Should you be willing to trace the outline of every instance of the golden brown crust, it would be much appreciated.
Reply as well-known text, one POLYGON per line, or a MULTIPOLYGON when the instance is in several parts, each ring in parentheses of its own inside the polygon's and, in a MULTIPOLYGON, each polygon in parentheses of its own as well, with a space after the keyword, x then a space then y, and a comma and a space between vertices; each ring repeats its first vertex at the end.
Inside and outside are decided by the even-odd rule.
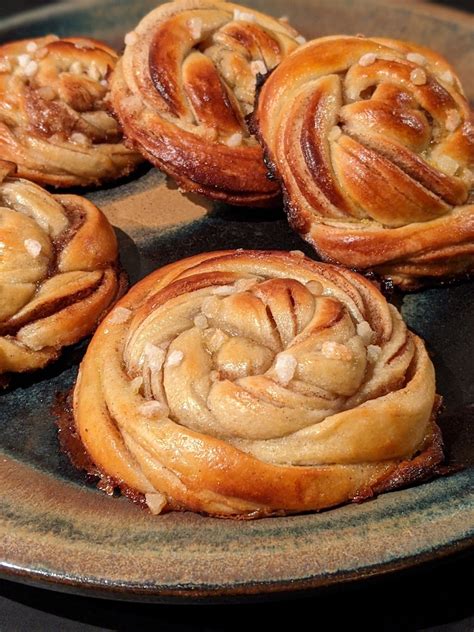
POLYGON ((127 136, 148 160, 177 180, 183 188, 234 204, 266 205, 279 195, 279 186, 268 179, 261 148, 249 131, 245 119, 253 109, 257 75, 267 73, 298 45, 296 32, 286 24, 250 9, 214 0, 180 0, 160 6, 145 17, 132 33, 127 34, 125 53, 112 77, 112 104, 127 136))
POLYGON ((59 38, 51 35, 46 37, 13 42, 0 46, 0 153, 3 159, 15 162, 18 166, 18 175, 39 183, 62 187, 95 185, 127 175, 142 161, 141 155, 125 147, 121 131, 116 121, 107 111, 105 103, 109 88, 109 77, 119 58, 114 50, 102 43, 89 38, 59 38))
POLYGON ((8 163, 0 161, 0 375, 39 369, 57 358, 62 348, 78 341, 90 333, 116 299, 121 288, 117 243, 113 229, 103 214, 87 199, 73 195, 51 195, 37 185, 22 179, 9 176, 8 163))
POLYGON ((442 280, 467 274, 474 269, 474 206, 468 202, 473 180, 474 138, 472 114, 455 72, 441 56, 426 48, 397 40, 334 36, 312 41, 288 57, 271 76, 261 90, 256 115, 256 123, 274 172, 281 180, 291 225, 309 241, 324 259, 360 269, 374 269, 408 290, 428 280, 442 280))
POLYGON ((435 384, 433 367, 420 339, 409 332, 398 313, 369 281, 350 271, 306 259, 301 253, 230 251, 198 255, 159 269, 132 288, 99 327, 84 358, 74 393, 74 412, 77 431, 98 471, 145 496, 161 509, 188 509, 214 515, 245 518, 322 509, 368 495, 368 490, 383 489, 383 481, 399 472, 402 480, 407 463, 418 457, 425 477, 442 458, 442 452, 425 461, 434 433, 435 384))

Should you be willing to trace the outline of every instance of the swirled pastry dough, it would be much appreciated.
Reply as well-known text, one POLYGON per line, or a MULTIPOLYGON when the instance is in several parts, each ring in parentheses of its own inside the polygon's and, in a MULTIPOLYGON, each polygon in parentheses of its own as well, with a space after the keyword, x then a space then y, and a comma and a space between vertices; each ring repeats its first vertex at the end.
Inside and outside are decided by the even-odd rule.
POLYGON ((7 163, 0 161, 0 377, 5 384, 5 374, 28 371, 40 368, 56 358, 64 346, 73 344, 91 332, 117 297, 120 284, 119 280, 117 242, 112 228, 103 214, 91 203, 84 198, 73 195, 51 195, 37 185, 17 177, 8 177, 9 167, 7 163))
POLYGON ((474 264, 474 206, 468 202, 473 180, 474 150, 474 131, 471 113, 458 78, 445 59, 432 51, 417 45, 395 40, 337 36, 314 40, 288 57, 265 83, 260 95, 257 116, 260 133, 274 171, 282 181, 290 223, 325 259, 361 269, 371 268, 406 288, 415 287, 425 282, 459 276, 472 271, 474 264))
POLYGON ((100 325, 84 358, 74 393, 74 412, 77 431, 92 461, 104 475, 144 494, 152 510, 189 509, 219 516, 251 517, 324 508, 426 476, 443 457, 432 412, 435 404, 435 382, 433 366, 420 339, 408 331, 399 314, 369 281, 345 269, 312 261, 297 253, 250 251, 206 253, 163 267, 134 286, 100 325))
POLYGON ((107 112, 104 101, 109 89, 109 77, 117 61, 117 53, 103 43, 86 38, 59 38, 54 35, 41 38, 14 42, 0 46, 0 157, 18 164, 18 175, 40 183, 61 187, 91 185, 118 178, 132 171, 142 159, 140 155, 124 146, 120 128, 114 118, 107 112))
POLYGON ((297 47, 301 38, 288 24, 239 5, 212 0, 178 0, 160 6, 145 17, 133 31, 127 35, 125 52, 112 78, 112 104, 125 132, 147 159, 176 179, 185 190, 194 191, 235 204, 266 205, 280 193, 278 185, 268 179, 260 146, 248 129, 246 117, 253 110, 257 77, 268 73, 290 52, 297 47))

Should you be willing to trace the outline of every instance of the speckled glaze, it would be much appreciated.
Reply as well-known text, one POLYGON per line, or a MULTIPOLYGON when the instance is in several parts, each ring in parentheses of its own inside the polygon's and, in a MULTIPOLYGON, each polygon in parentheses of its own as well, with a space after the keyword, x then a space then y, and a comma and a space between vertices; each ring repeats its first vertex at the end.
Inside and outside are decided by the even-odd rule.
MULTIPOLYGON (((436 366, 439 392, 446 398, 441 424, 450 462, 465 464, 463 471, 410 489, 390 493, 361 505, 351 505, 316 514, 265 519, 252 522, 224 521, 187 513, 154 517, 125 499, 109 498, 90 485, 59 450, 52 409, 57 395, 72 387, 86 342, 71 349, 58 362, 42 372, 17 379, 8 391, 0 393, 0 571, 4 576, 57 589, 127 599, 194 602, 259 598, 287 592, 301 591, 388 572, 457 551, 474 543, 474 467, 473 422, 474 383, 473 304, 474 284, 467 283, 405 295, 393 295, 410 327, 425 339, 436 366)), ((144 167, 135 179, 86 195, 104 210, 117 229, 123 261, 133 283, 160 265, 205 250, 239 247, 301 249, 311 256, 310 248, 288 228, 282 210, 233 209, 192 195, 183 196, 160 172, 144 167)), ((473 100, 474 90, 470 72, 474 64, 474 18, 450 11, 403 3, 342 0, 254 0, 247 3, 277 16, 285 14, 306 37, 346 32, 414 39, 437 48, 454 63, 473 100)), ((55 32, 61 35, 88 34, 120 47, 123 36, 157 2, 148 0, 90 1, 45 9, 4 22, 0 31, 0 41, 55 32)))

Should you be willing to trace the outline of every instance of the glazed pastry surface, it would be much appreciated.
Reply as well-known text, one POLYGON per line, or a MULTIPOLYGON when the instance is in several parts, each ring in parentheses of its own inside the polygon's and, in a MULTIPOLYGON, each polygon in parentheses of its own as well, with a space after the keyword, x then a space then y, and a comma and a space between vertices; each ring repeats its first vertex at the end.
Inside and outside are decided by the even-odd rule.
POLYGON ((446 60, 431 50, 411 43, 387 39, 370 39, 362 37, 336 36, 314 40, 295 52, 274 71, 261 90, 256 117, 260 135, 273 171, 281 181, 290 223, 325 259, 358 269, 373 269, 408 290, 434 280, 442 280, 469 274, 474 268, 474 207, 470 202, 473 179, 474 153, 474 131, 471 112, 458 78, 446 60))
POLYGON ((279 195, 279 186, 268 179, 261 148, 248 128, 246 118, 253 110, 258 76, 268 74, 284 57, 298 46, 302 39, 288 24, 239 5, 210 0, 179 0, 160 6, 145 17, 125 39, 126 49, 112 78, 112 101, 115 112, 127 135, 148 160, 177 180, 182 188, 235 204, 254 205, 267 205, 279 195))
POLYGON ((62 187, 95 185, 127 175, 143 160, 139 154, 125 147, 121 130, 106 108, 105 99, 109 91, 109 77, 118 60, 116 52, 101 42, 83 37, 61 39, 52 35, 35 39, 17 41, 0 46, 0 157, 18 164, 18 175, 39 183, 62 187))
POLYGON ((73 195, 51 195, 39 186, 23 179, 9 176, 9 164, 0 161, 0 378, 3 384, 6 374, 29 371, 41 368, 57 357, 63 347, 75 343, 93 331, 99 321, 117 298, 121 282, 118 267, 117 242, 112 228, 103 214, 91 203, 84 198, 73 195))
POLYGON ((77 431, 92 461, 105 476, 143 494, 153 513, 171 509, 188 509, 213 515, 245 518, 322 509, 427 477, 443 456, 434 415, 436 405, 434 369, 421 340, 408 330, 395 307, 389 305, 372 282, 344 268, 313 262, 298 252, 228 251, 200 254, 157 270, 132 288, 100 325, 83 360, 74 393, 74 414, 77 431))

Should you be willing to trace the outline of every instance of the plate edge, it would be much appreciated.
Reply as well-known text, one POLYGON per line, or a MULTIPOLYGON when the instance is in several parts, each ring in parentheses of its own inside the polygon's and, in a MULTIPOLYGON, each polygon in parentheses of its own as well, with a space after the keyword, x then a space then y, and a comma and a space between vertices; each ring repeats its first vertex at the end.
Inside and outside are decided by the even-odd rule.
POLYGON ((86 583, 76 578, 49 576, 44 572, 21 568, 7 567, 0 561, 0 578, 54 591, 105 599, 115 599, 120 601, 151 602, 176 605, 183 604, 238 603, 251 600, 260 601, 288 597, 303 596, 316 590, 330 587, 356 583, 373 578, 391 576, 403 571, 411 571, 435 561, 443 560, 474 548, 474 533, 458 540, 435 549, 401 559, 350 571, 281 582, 247 582, 237 585, 225 587, 200 586, 192 587, 185 585, 172 588, 149 585, 141 586, 128 584, 110 585, 93 582, 86 583))

